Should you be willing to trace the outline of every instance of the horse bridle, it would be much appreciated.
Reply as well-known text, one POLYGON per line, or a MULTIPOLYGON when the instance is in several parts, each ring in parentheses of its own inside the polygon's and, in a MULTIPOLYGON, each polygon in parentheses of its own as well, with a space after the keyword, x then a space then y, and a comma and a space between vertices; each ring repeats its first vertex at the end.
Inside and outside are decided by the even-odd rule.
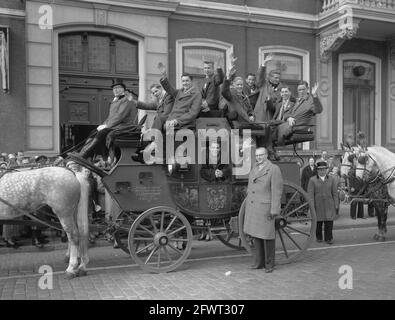
MULTIPOLYGON (((381 183, 385 185, 391 182, 395 179, 394 175, 395 171, 395 166, 381 172, 378 169, 378 174, 371 180, 369 180, 369 183, 373 183, 377 181, 375 180, 382 179, 381 183), (387 178, 384 177, 384 173, 388 172, 391 171, 387 178)), ((362 168, 357 168, 354 170, 362 170, 367 174, 371 174, 372 170, 370 170, 366 169, 367 161, 369 157, 375 164, 376 162, 372 156, 368 153, 364 155, 359 157, 358 158, 357 160, 359 164, 364 165, 364 167, 362 168)))

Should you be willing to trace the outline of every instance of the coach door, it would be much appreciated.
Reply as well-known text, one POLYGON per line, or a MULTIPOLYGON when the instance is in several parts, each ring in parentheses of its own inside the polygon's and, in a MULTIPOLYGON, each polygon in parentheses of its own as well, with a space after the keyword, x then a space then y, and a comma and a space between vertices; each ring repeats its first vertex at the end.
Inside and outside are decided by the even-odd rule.
POLYGON ((134 41, 111 34, 105 33, 79 32, 77 33, 67 33, 59 35, 59 79, 60 101, 60 126, 61 148, 62 152, 77 144, 88 136, 90 132, 105 120, 108 114, 109 106, 113 98, 111 87, 112 79, 119 78, 123 80, 127 87, 137 95, 139 86, 138 71, 138 43, 134 41))

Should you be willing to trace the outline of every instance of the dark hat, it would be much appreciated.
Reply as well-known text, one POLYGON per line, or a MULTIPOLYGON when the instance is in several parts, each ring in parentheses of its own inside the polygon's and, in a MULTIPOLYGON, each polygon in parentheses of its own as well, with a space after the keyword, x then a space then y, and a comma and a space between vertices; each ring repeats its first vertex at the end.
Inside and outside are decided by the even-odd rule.
POLYGON ((319 161, 316 163, 317 169, 323 169, 328 168, 328 165, 326 161, 319 161))
POLYGON ((116 78, 114 79, 112 79, 112 83, 111 88, 113 88, 113 87, 118 85, 123 87, 126 91, 126 87, 125 84, 124 84, 122 79, 116 78))

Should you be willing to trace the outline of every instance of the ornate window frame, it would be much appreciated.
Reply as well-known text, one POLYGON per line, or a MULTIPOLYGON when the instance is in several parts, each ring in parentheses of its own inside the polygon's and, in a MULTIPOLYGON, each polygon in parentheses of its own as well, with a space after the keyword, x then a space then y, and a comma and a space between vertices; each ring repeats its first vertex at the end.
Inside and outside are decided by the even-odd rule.
POLYGON ((184 47, 209 47, 214 49, 218 49, 225 50, 226 58, 226 70, 224 70, 225 74, 230 66, 230 56, 233 55, 233 44, 228 43, 221 41, 213 39, 203 38, 192 38, 188 39, 180 39, 176 41, 176 84, 177 88, 181 86, 181 76, 183 68, 183 51, 184 47))

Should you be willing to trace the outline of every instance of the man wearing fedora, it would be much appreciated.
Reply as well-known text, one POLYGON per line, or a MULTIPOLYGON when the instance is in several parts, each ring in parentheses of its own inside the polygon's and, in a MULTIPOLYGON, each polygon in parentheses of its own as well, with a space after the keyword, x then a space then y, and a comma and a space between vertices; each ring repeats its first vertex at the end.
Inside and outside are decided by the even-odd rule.
POLYGON ((308 193, 312 200, 313 198, 317 219, 316 238, 317 242, 323 242, 322 231, 322 226, 324 226, 324 241, 328 244, 333 244, 333 236, 332 232, 333 228, 333 223, 339 204, 337 185, 335 179, 327 174, 328 164, 326 161, 319 160, 317 163, 317 175, 310 178, 308 186, 308 193))
POLYGON ((134 103, 129 100, 125 95, 126 86, 121 79, 114 79, 111 87, 113 91, 114 98, 110 105, 109 114, 107 118, 102 124, 97 127, 97 130, 92 140, 83 147, 79 154, 82 158, 87 159, 99 151, 99 153, 106 155, 108 151, 105 145, 107 135, 111 131, 125 127, 135 123, 137 118, 137 110, 134 103))

